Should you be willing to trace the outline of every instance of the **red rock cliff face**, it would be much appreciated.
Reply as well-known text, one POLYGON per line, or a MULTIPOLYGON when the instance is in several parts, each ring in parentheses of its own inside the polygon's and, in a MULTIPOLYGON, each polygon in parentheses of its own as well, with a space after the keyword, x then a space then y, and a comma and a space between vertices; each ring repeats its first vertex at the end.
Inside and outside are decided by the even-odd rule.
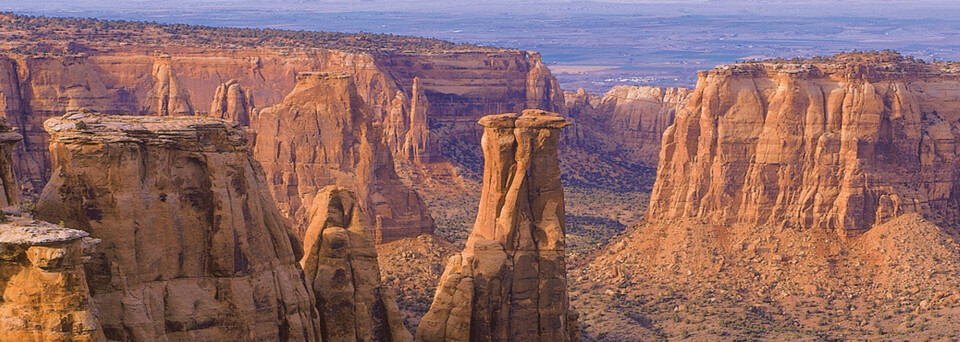
POLYGON ((279 104, 261 111, 254 129, 259 132, 254 151, 256 157, 264 166, 272 191, 282 210, 295 220, 300 237, 309 223, 308 211, 318 191, 325 186, 333 184, 345 187, 357 193, 372 229, 369 233, 375 242, 381 243, 432 232, 433 222, 419 196, 401 182, 395 171, 390 150, 382 143, 380 131, 372 125, 367 107, 357 92, 353 76, 343 73, 302 73, 294 90, 279 104))
POLYGON ((843 236, 859 232, 908 212, 918 212, 936 218, 955 220, 960 192, 960 98, 960 77, 942 65, 921 64, 898 58, 890 60, 845 60, 839 57, 832 62, 739 64, 701 73, 698 84, 687 105, 677 114, 676 122, 665 133, 658 174, 647 217, 655 221, 691 216, 717 223, 773 224, 792 227, 837 229, 843 236))
POLYGON ((577 126, 576 131, 568 130, 568 133, 578 133, 577 137, 566 136, 571 142, 589 149, 590 145, 596 146, 604 153, 617 155, 626 160, 652 167, 656 166, 659 160, 662 134, 673 121, 675 114, 690 93, 687 88, 665 88, 641 86, 616 86, 602 96, 591 95, 582 91, 566 93, 565 100, 569 116, 575 119, 577 126))
POLYGON ((529 107, 563 113, 563 92, 547 67, 541 62, 539 53, 505 50, 501 51, 472 51, 414 55, 392 54, 377 59, 378 65, 396 78, 403 89, 411 89, 415 78, 419 78, 425 95, 430 104, 428 115, 431 122, 439 128, 443 139, 462 139, 469 136, 472 143, 478 143, 482 130, 476 129, 475 121, 484 115, 508 112, 518 112, 529 107))
POLYGON ((73 112, 45 123, 52 137, 50 148, 55 169, 37 204, 39 218, 78 228, 103 241, 90 261, 85 263, 87 279, 106 339, 118 341, 273 340, 315 340, 320 331, 314 301, 297 262, 299 245, 270 195, 260 166, 250 155, 239 127, 230 121, 200 117, 104 116, 87 112, 73 112))
POLYGON ((15 55, 0 58, 0 114, 24 134, 24 141, 14 152, 15 166, 23 186, 36 194, 46 184, 51 168, 47 146, 48 135, 42 128, 42 121, 70 110, 86 108, 106 113, 149 115, 199 114, 232 119, 256 127, 256 111, 280 103, 294 88, 298 71, 348 72, 354 76, 357 92, 366 104, 369 123, 379 128, 382 140, 397 157, 417 163, 437 161, 442 157, 439 148, 445 140, 467 136, 479 142, 479 130, 470 123, 487 114, 537 106, 557 110, 563 106, 562 94, 554 80, 535 54, 509 50, 499 51, 378 54, 319 49, 299 51, 229 50, 171 47, 165 55, 121 48, 106 52, 94 51, 72 57, 34 57, 15 55), (414 87, 414 79, 419 77, 422 81, 414 87))

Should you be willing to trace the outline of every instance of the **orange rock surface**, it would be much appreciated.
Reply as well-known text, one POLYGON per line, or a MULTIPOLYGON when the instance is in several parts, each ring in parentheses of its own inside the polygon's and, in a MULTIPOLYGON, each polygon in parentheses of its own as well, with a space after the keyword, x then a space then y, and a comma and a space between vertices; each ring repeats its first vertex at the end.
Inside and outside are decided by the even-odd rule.
POLYGON ((403 323, 392 290, 382 285, 376 249, 368 237, 365 219, 357 199, 346 189, 329 186, 319 190, 310 212, 310 224, 305 234, 304 243, 305 254, 300 262, 304 270, 306 280, 311 285, 322 324, 321 335, 323 341, 413 341, 412 336, 403 323))
POLYGON ((666 130, 657 179, 646 216, 655 221, 691 216, 716 223, 769 224, 800 228, 820 228, 836 230, 842 235, 856 234, 911 211, 956 221, 960 181, 960 122, 960 105, 955 94, 960 90, 960 76, 946 65, 919 63, 896 56, 867 59, 859 54, 822 61, 748 63, 722 67, 703 73, 688 103, 677 115, 676 123, 666 130))
POLYGON ((685 88, 665 88, 642 86, 616 86, 602 96, 588 94, 581 89, 576 92, 566 92, 565 96, 567 111, 577 124, 576 130, 567 130, 568 141, 588 150, 600 150, 596 152, 616 156, 627 161, 653 167, 658 164, 662 134, 672 124, 676 112, 684 102, 691 91, 685 88), (570 133, 577 133, 577 137, 570 137, 570 133))
POLYGON ((566 263, 564 254, 565 240, 563 189, 560 183, 560 172, 557 148, 560 138, 559 129, 569 124, 557 114, 536 110, 525 110, 522 115, 506 114, 486 116, 479 121, 483 125, 484 179, 477 220, 463 252, 450 258, 429 312, 422 319, 417 332, 417 341, 466 341, 487 340, 510 341, 579 341, 575 312, 569 306, 567 295, 566 263))
POLYGON ((359 202, 364 209, 372 240, 381 243, 432 232, 433 222, 418 195, 403 184, 396 173, 390 150, 382 143, 380 131, 373 126, 366 105, 359 95, 352 75, 343 73, 300 73, 297 78, 297 87, 279 104, 262 110, 253 128, 259 133, 255 144, 254 155, 263 165, 274 196, 283 211, 295 220, 298 235, 302 237, 309 220, 308 212, 318 191, 325 186, 333 184, 344 187, 358 194, 359 202))
POLYGON ((312 295, 304 283, 298 262, 300 245, 272 199, 260 165, 250 155, 241 131, 235 122, 203 117, 107 116, 81 110, 47 121, 54 171, 37 204, 39 218, 78 228, 103 241, 90 261, 84 263, 93 299, 106 339, 119 341, 192 340, 316 340, 320 326, 312 295))
POLYGON ((86 249, 92 248, 96 241, 85 238, 89 233, 23 218, 13 218, 0 225, 0 315, 0 341, 104 341, 104 335, 98 324, 97 312, 92 302, 82 261, 86 249))

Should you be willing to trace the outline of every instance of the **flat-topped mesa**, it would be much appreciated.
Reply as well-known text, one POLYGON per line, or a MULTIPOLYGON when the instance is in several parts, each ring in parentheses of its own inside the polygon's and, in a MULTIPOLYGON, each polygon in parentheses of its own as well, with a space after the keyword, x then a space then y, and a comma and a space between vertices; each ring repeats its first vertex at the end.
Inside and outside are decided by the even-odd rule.
POLYGON ((86 249, 91 249, 96 242, 92 240, 84 241, 88 233, 38 221, 17 217, 9 217, 0 226, 0 286, 2 298, 0 304, 0 336, 1 341, 104 341, 104 336, 97 319, 97 312, 91 299, 82 262, 86 249))
POLYGON ((919 212, 940 222, 955 222, 960 216, 956 209, 960 200, 960 103, 954 95, 960 91, 960 80, 947 64, 926 64, 896 55, 868 54, 845 54, 816 60, 743 63, 702 73, 697 86, 685 107, 678 112, 675 124, 666 130, 657 178, 646 217, 654 222, 690 216, 720 224, 782 225, 791 227, 836 229, 843 236, 855 234, 908 212, 919 212))
POLYGON ((444 273, 429 312, 423 318, 417 332, 418 341, 577 341, 579 336, 575 310, 570 309, 566 289, 564 206, 557 149, 560 138, 559 129, 569 124, 557 114, 538 110, 525 110, 522 115, 504 114, 486 116, 479 120, 484 129, 482 144, 485 159, 482 192, 477 220, 463 252, 451 258, 444 273))
POLYGON ((304 238, 304 255, 300 262, 303 268, 306 280, 313 290, 321 323, 321 336, 323 341, 413 341, 412 336, 403 324, 397 304, 391 289, 382 285, 378 262, 377 250, 367 236, 365 218, 354 195, 344 188, 329 186, 324 188, 317 194, 310 212, 310 223, 304 238))
POLYGON ((250 155, 237 122, 207 117, 108 116, 90 112, 76 112, 48 120, 45 125, 51 136, 50 149, 54 171, 37 204, 38 218, 79 228, 104 242, 86 265, 89 284, 106 339, 113 341, 197 340, 315 340, 320 333, 314 303, 297 262, 300 245, 269 194, 261 167, 250 155))
POLYGON ((282 210, 295 221, 298 235, 302 237, 309 222, 308 212, 317 193, 325 186, 335 185, 344 187, 355 193, 370 225, 371 238, 376 244, 433 232, 433 221, 419 195, 401 182, 395 170, 391 150, 382 142, 379 128, 373 124, 366 105, 359 95, 352 75, 344 73, 311 72, 298 74, 296 87, 281 103, 260 111, 255 129, 258 133, 254 149, 255 156, 263 165, 273 194, 282 210))

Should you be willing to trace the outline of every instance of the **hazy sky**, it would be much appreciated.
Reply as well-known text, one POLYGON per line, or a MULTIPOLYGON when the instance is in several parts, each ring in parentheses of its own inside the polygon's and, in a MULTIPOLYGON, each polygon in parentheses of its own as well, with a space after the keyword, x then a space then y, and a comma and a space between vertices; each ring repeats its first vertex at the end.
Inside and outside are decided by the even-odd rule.
POLYGON ((648 14, 659 11, 664 15, 691 14, 741 14, 823 16, 859 16, 913 18, 948 18, 960 15, 960 1, 924 0, 816 0, 795 1, 775 0, 605 0, 579 1, 557 0, 497 0, 475 1, 453 0, 357 0, 351 1, 333 0, 103 0, 1 0, 0 10, 29 11, 33 10, 56 11, 66 13, 92 10, 139 11, 222 7, 241 8, 298 9, 327 12, 367 11, 436 12, 486 12, 519 11, 523 12, 580 11, 598 12, 609 11, 616 13, 639 11, 648 14))

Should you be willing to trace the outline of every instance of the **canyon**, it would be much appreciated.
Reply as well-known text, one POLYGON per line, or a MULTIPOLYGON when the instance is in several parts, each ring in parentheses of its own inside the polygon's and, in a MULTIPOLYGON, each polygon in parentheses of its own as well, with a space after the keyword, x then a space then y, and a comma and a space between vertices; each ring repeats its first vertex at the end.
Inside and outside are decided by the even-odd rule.
POLYGON ((809 59, 746 61, 701 72, 695 89, 619 86, 601 95, 563 91, 537 53, 386 35, 211 28, 79 19, 46 19, 3 14, 0 28, 20 38, 0 42, 0 158, 1 206, 6 214, 0 228, 2 311, 25 318, 0 322, 0 336, 44 340, 127 340, 618 341, 674 339, 716 340, 955 339, 960 297, 960 64, 922 61, 890 52, 856 52, 809 59))

